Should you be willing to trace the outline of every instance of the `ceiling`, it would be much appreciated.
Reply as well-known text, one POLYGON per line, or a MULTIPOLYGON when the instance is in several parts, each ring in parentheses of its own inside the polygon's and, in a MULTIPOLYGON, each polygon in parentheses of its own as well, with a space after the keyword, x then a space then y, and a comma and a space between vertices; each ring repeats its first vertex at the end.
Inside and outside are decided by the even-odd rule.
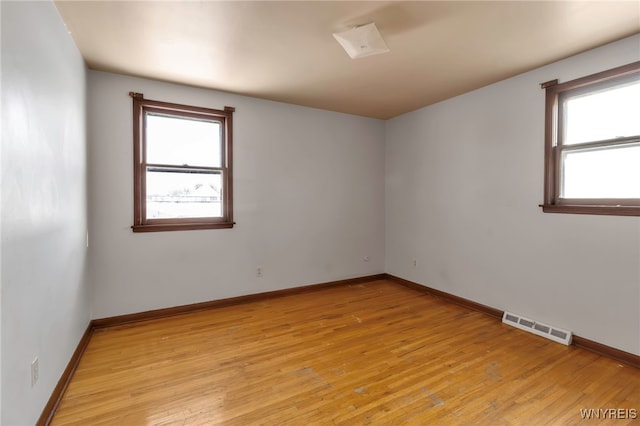
POLYGON ((640 1, 444 1, 440 2, 288 1, 70 1, 56 0, 55 4, 89 67, 93 69, 174 82, 329 110, 385 119, 446 99, 581 52, 640 32, 640 1), (351 60, 331 34, 374 21, 390 49, 390 53, 351 60))

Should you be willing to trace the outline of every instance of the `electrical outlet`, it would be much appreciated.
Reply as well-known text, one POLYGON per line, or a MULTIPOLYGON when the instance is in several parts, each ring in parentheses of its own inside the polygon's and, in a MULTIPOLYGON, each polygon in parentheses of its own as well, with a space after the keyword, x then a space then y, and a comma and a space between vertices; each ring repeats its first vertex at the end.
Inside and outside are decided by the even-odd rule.
POLYGON ((258 277, 262 277, 263 275, 263 268, 261 267, 257 267, 256 270, 256 276, 258 277))
POLYGON ((413 266, 416 267, 417 265, 417 260, 414 259, 413 262, 413 266))
POLYGON ((37 382, 39 377, 39 364, 38 357, 35 357, 31 364, 31 384, 32 388, 37 382))

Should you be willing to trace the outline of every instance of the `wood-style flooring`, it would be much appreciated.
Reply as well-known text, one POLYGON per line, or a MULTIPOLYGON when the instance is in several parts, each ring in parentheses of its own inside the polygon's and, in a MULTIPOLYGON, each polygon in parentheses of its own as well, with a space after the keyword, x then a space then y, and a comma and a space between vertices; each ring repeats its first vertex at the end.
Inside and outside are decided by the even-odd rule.
POLYGON ((508 425, 640 424, 633 416, 640 408, 640 370, 575 347, 568 347, 501 324, 499 320, 385 280, 339 287, 109 328, 95 331, 53 419, 52 425, 329 425, 333 424, 508 425), (583 420, 581 410, 594 409, 601 420, 583 420), (618 409, 615 420, 598 409, 618 409))

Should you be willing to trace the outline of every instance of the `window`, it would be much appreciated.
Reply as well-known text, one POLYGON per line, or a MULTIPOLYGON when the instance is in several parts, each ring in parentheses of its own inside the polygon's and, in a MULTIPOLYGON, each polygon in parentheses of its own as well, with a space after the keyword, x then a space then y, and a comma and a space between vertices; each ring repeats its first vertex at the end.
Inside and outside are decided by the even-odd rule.
POLYGON ((132 92, 133 103, 134 157, 134 217, 133 232, 228 228, 233 227, 232 202, 232 115, 234 108, 229 107, 219 110, 148 100, 141 94, 132 92))
POLYGON ((545 190, 543 212, 594 214, 631 215, 640 216, 640 61, 631 64, 561 84, 556 80, 541 84, 546 91, 545 136, 545 190))

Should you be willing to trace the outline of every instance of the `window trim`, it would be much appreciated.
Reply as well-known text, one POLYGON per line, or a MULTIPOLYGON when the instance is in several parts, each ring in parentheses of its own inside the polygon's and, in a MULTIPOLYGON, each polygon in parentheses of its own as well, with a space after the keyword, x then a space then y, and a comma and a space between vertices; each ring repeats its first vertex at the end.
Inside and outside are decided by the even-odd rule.
POLYGON ((142 93, 129 92, 133 100, 133 143, 134 183, 133 187, 134 197, 134 218, 132 228, 133 232, 148 232, 232 228, 235 223, 233 219, 233 171, 232 164, 233 114, 235 108, 227 106, 222 110, 145 99, 142 93), (221 122, 222 126, 222 141, 221 166, 216 168, 221 170, 222 178, 222 217, 146 219, 146 176, 145 169, 148 164, 144 161, 146 157, 145 121, 147 112, 183 117, 213 120, 221 122))
MULTIPOLYGON (((640 216, 640 199, 566 199, 560 198, 561 171, 561 159, 562 149, 558 147, 559 135, 562 130, 560 120, 559 101, 562 95, 570 91, 587 91, 588 88, 640 75, 640 60, 626 65, 563 83, 559 84, 557 80, 552 80, 541 84, 541 88, 545 89, 545 144, 544 203, 540 205, 545 213, 563 213, 605 215, 640 216)), ((573 149, 623 144, 640 140, 639 136, 633 136, 580 144, 573 149)))

